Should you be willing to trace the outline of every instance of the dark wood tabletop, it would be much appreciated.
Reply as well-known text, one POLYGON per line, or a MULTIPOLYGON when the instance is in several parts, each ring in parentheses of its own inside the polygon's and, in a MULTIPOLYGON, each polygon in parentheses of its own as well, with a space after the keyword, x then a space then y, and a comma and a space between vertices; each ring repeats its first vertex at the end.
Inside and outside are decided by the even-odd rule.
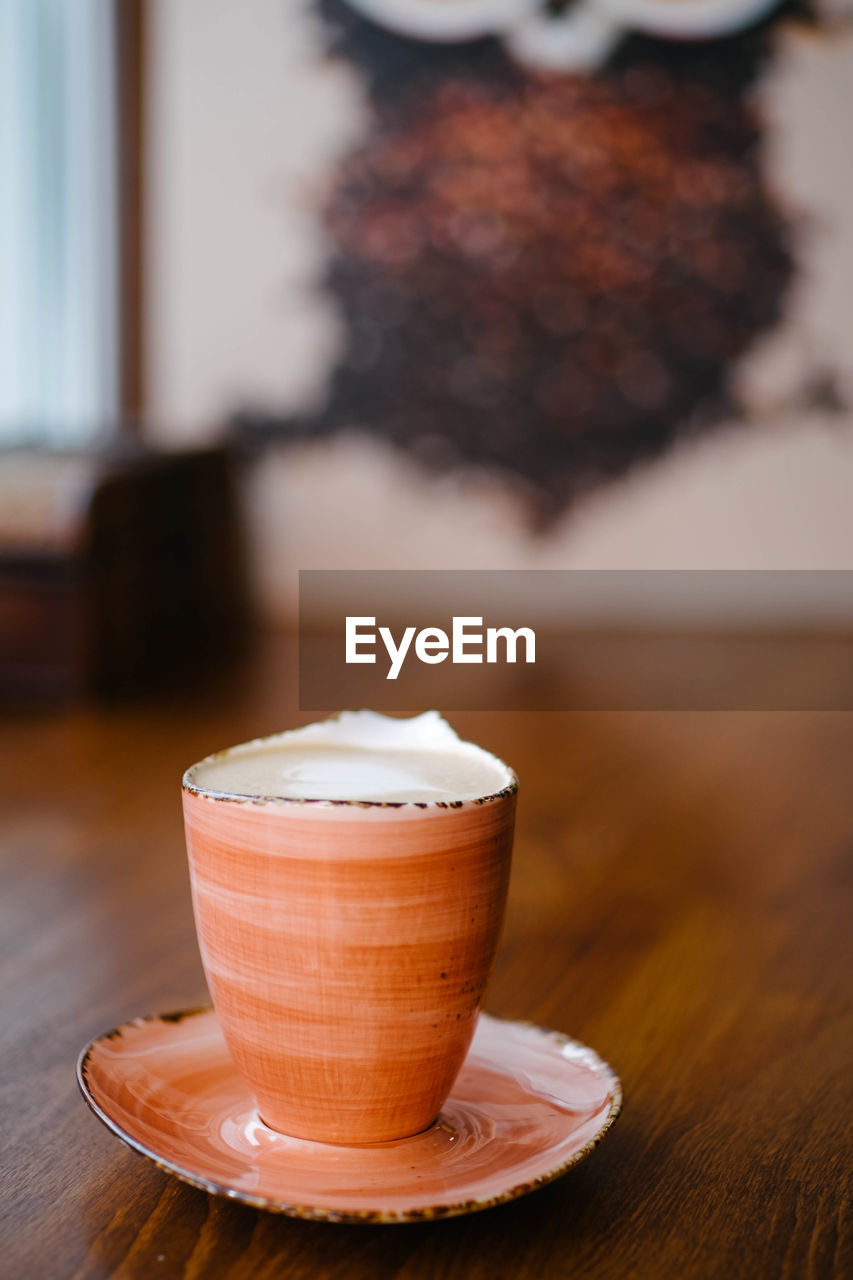
POLYGON ((68 1277, 364 1277, 648 1277, 805 1278, 853 1277, 853 1011, 853 915, 853 713, 457 713, 454 726, 514 764, 522 784, 506 930, 486 1001, 489 1012, 563 1030, 595 1048, 623 1078, 622 1117, 587 1161, 532 1195, 468 1217, 393 1226, 347 1226, 290 1219, 207 1195, 176 1180, 114 1138, 87 1109, 74 1081, 77 1053, 90 1038, 135 1015, 195 1005, 207 999, 192 924, 178 784, 185 766, 215 748, 314 718, 297 712, 293 645, 282 636, 235 670, 120 705, 15 714, 4 722, 0 739, 2 815, 2 1227, 0 1273, 5 1280, 59 1280, 68 1277))

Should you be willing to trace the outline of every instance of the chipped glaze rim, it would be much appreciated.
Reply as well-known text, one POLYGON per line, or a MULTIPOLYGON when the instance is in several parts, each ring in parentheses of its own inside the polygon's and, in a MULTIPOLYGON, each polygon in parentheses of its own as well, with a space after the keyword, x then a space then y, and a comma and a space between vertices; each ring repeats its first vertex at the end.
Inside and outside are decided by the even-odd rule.
MULTIPOLYGON (((202 786, 193 781, 190 775, 203 765, 223 759, 231 754, 272 743, 287 734, 309 726, 298 726, 292 730, 286 730, 256 737, 213 752, 195 762, 186 769, 182 777, 182 792, 217 802, 288 808, 311 806, 316 807, 346 807, 365 810, 391 810, 448 811, 482 806, 502 800, 517 793, 520 788, 515 770, 499 757, 478 744, 459 738, 461 745, 472 746, 502 768, 508 776, 508 783, 498 791, 479 797, 464 800, 444 801, 395 801, 292 797, 233 792, 202 786)), ((317 723, 333 723, 341 717, 339 713, 317 723)))
POLYGON ((78 1086, 85 1102, 106 1128, 132 1149, 147 1158, 161 1170, 204 1192, 255 1208, 297 1219, 345 1224, 394 1225, 456 1217, 489 1209, 522 1197, 556 1180, 582 1161, 598 1146, 622 1111, 623 1095, 621 1080, 595 1050, 565 1034, 526 1020, 504 1019, 485 1013, 492 1021, 538 1032, 546 1036, 557 1046, 569 1045, 583 1051, 593 1066, 607 1081, 609 1088, 609 1103, 598 1130, 579 1150, 553 1169, 531 1180, 517 1184, 490 1198, 461 1200, 450 1204, 397 1210, 339 1210, 255 1196, 187 1171, 162 1157, 127 1132, 103 1110, 94 1097, 86 1077, 89 1060, 100 1043, 121 1037, 126 1029, 156 1022, 178 1024, 189 1018, 216 1012, 210 1004, 170 1012, 143 1015, 126 1021, 90 1041, 78 1055, 76 1074, 78 1086))

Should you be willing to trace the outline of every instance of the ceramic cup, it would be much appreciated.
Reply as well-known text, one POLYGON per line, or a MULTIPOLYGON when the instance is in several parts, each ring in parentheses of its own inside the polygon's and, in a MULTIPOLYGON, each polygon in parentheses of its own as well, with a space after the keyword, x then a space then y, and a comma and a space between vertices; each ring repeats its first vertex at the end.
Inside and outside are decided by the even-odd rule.
POLYGON ((438 803, 376 803, 240 798, 206 790, 194 781, 195 765, 184 776, 183 799, 192 893, 200 951, 215 1009, 231 1054, 269 1128, 297 1137, 340 1144, 367 1144, 402 1138, 422 1131, 434 1121, 450 1091, 471 1043, 502 925, 510 864, 517 782, 504 765, 507 786, 486 798, 438 803))

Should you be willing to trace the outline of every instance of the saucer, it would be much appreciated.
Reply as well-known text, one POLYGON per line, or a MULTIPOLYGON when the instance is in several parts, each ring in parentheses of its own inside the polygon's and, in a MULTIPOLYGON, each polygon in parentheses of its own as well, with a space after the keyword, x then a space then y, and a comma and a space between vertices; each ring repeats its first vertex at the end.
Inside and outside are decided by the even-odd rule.
POLYGON ((442 1113, 430 1128, 413 1137, 369 1146, 338 1146, 294 1138, 271 1130, 263 1122, 230 1057, 214 1011, 202 1009, 132 1020, 93 1041, 80 1056, 77 1078, 86 1101, 111 1131, 166 1171, 205 1191, 292 1216, 341 1222, 401 1222, 469 1213, 518 1197, 561 1175, 592 1150, 620 1112, 622 1088, 609 1067, 590 1049, 558 1033, 481 1014, 470 1051, 442 1113))

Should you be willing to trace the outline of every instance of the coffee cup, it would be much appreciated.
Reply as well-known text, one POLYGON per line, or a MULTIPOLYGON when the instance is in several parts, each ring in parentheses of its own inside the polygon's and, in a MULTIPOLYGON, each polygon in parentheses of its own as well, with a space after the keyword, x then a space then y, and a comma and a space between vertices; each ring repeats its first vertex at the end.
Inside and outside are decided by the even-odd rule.
POLYGON ((509 874, 517 785, 513 771, 485 750, 461 740, 435 712, 405 720, 359 712, 228 749, 191 766, 183 778, 183 800, 193 903, 201 955, 215 1009, 232 1056, 268 1127, 295 1137, 330 1143, 365 1144, 401 1139, 430 1127, 447 1097, 470 1045, 501 931, 509 874))

